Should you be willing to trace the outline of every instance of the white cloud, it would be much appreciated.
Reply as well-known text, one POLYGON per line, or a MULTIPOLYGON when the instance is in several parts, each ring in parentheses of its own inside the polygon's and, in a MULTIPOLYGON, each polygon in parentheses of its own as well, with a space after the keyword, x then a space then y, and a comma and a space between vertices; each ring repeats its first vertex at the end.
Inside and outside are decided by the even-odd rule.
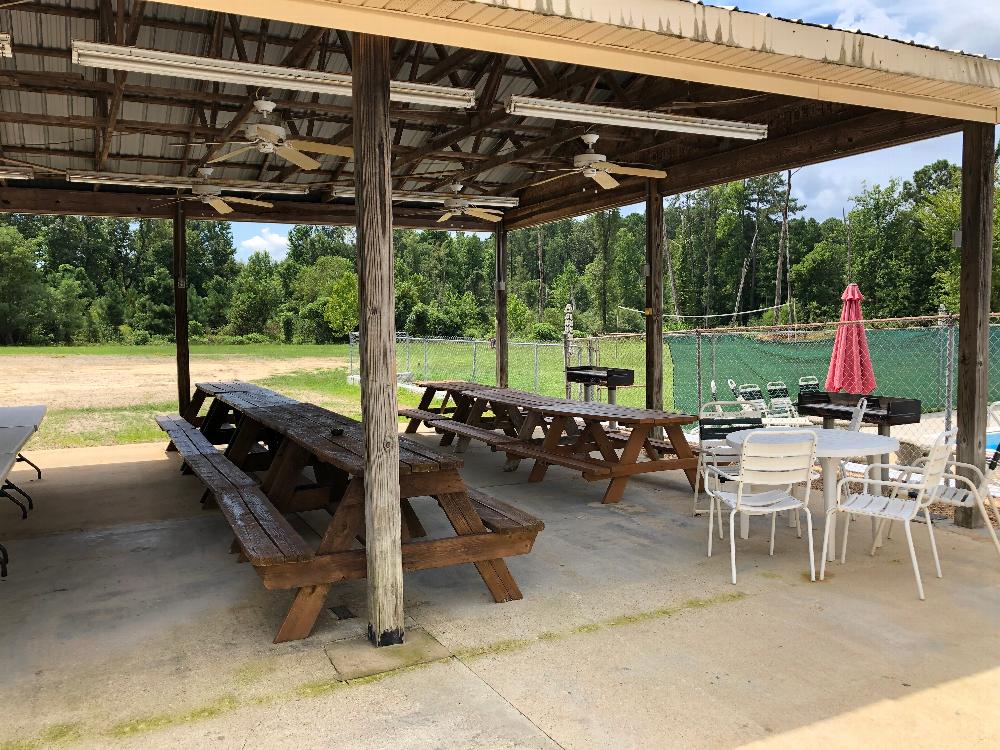
POLYGON ((283 259, 287 253, 288 245, 288 239, 287 234, 280 234, 265 225, 259 233, 241 242, 239 246, 249 253, 260 251, 266 252, 275 260, 283 259))

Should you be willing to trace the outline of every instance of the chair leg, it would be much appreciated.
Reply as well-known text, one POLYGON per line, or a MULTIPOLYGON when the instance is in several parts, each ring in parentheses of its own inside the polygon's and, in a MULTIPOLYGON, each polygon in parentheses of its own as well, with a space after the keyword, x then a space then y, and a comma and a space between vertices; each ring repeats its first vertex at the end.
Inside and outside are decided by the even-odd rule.
POLYGON ((925 518, 928 530, 932 552, 936 570, 936 574, 938 578, 942 578, 942 574, 938 551, 936 545, 936 543, 931 515, 928 508, 925 508, 925 518))
POLYGON ((722 512, 721 505, 721 501, 717 500, 716 502, 717 514, 718 529, 719 539, 722 540, 724 539, 724 530, 722 512))
POLYGON ((777 513, 771 513, 771 532, 769 548, 769 555, 773 556, 774 552, 775 532, 777 513))
POLYGON ((911 529, 909 519, 904 522, 904 528, 917 586, 918 594, 920 600, 925 600, 924 592, 918 564, 913 543, 911 529))
POLYGON ((709 517, 708 544, 707 554, 708 558, 712 556, 713 537, 714 530, 715 508, 716 498, 710 494, 709 517))
POLYGON ((795 509, 795 525, 797 538, 802 539, 801 520, 801 509, 795 509))
POLYGON ((810 571, 810 580, 815 582, 816 578, 814 553, 813 538, 813 531, 811 513, 808 508, 804 506, 804 508, 806 515, 808 540, 807 540, 809 557, 810 571))
POLYGON ((875 555, 877 549, 880 545, 882 530, 885 522, 885 518, 877 518, 873 517, 873 522, 877 521, 873 529, 873 538, 870 553, 871 557, 875 555))
MULTIPOLYGON (((825 571, 829 542, 829 534, 831 526, 831 515, 835 513, 837 509, 831 509, 826 515, 826 522, 824 528, 824 534, 822 551, 820 563, 820 574, 819 578, 821 581, 825 580, 825 571)), ((811 516, 807 515, 807 521, 811 522, 811 516)))
POLYGON ((851 525, 850 520, 844 524, 843 536, 842 541, 841 560, 841 564, 846 564, 846 555, 848 538, 851 525))
POLYGON ((698 505, 699 492, 703 467, 703 456, 700 452, 696 468, 696 474, 693 497, 692 515, 696 516, 700 513, 698 505))
POLYGON ((735 507, 730 514, 730 536, 731 558, 732 582, 735 586, 737 582, 736 577, 736 560, 735 537, 735 520, 736 512, 735 507))

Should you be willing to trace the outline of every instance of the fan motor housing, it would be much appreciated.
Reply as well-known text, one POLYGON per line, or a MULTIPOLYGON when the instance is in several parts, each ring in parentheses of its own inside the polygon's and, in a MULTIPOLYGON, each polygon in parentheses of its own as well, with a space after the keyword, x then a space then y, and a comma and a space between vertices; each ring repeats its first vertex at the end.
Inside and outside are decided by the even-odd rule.
POLYGON ((574 156, 573 163, 575 168, 582 169, 590 167, 607 161, 607 157, 602 154, 587 152, 585 153, 574 156))

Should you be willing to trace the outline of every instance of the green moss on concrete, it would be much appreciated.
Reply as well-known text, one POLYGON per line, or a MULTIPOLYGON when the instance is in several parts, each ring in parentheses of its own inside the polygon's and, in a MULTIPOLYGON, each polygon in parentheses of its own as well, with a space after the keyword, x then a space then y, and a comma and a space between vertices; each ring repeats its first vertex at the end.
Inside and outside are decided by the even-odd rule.
POLYGON ((163 714, 148 716, 117 724, 110 729, 108 733, 111 737, 121 738, 178 725, 209 719, 232 710, 239 706, 239 702, 234 696, 226 695, 209 704, 183 712, 175 714, 163 714))

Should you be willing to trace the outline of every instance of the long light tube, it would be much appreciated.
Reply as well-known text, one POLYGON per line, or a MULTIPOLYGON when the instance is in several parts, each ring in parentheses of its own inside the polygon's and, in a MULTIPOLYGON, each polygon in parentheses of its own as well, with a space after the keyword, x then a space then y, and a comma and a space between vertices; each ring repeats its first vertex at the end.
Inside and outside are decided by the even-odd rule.
MULTIPOLYGON (((74 40, 72 44, 72 62, 79 65, 141 73, 299 91, 348 97, 352 96, 352 78, 348 75, 187 55, 154 50, 74 40)), ((475 106, 475 93, 473 89, 448 87, 409 82, 393 81, 390 85, 390 97, 393 101, 424 105, 470 108, 475 106)))
POLYGON ((11 167, 0 165, 0 179, 7 180, 30 180, 34 178, 34 171, 28 168, 11 167))
MULTIPOLYGON (((442 204, 449 200, 455 199, 468 201, 475 206, 501 208, 511 208, 520 205, 517 197, 483 196, 417 191, 393 191, 393 200, 407 201, 419 203, 442 204)), ((354 198, 355 194, 354 188, 345 187, 343 188, 334 188, 331 192, 334 197, 354 198)))
POLYGON ((245 181, 207 181, 194 178, 172 177, 157 178, 152 176, 117 173, 109 173, 78 171, 66 171, 66 178, 68 182, 168 189, 190 189, 207 185, 224 191, 265 193, 295 195, 304 195, 309 193, 309 187, 305 185, 292 185, 245 181))
POLYGON ((670 131, 751 140, 759 140, 767 137, 768 129, 766 125, 674 115, 647 111, 632 110, 557 100, 550 100, 519 96, 511 96, 506 105, 506 112, 512 115, 625 127, 670 131))

